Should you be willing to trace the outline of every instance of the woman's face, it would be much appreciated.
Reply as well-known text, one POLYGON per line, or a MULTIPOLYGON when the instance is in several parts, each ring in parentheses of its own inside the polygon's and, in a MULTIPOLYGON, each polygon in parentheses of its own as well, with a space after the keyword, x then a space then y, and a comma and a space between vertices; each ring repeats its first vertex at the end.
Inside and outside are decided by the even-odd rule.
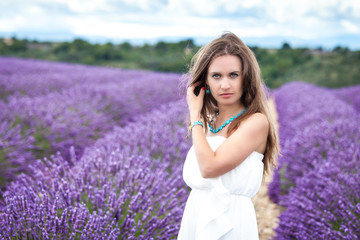
POLYGON ((239 104, 242 93, 241 63, 239 57, 232 55, 224 55, 214 58, 210 64, 208 70, 206 83, 208 84, 211 93, 219 105, 226 105, 239 104))

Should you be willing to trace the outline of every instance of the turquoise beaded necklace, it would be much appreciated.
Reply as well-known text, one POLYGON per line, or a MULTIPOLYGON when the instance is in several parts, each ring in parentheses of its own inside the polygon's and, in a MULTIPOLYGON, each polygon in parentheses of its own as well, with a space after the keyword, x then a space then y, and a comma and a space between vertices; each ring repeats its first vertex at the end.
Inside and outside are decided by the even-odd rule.
POLYGON ((210 124, 208 124, 209 128, 212 133, 216 133, 223 129, 226 125, 230 124, 233 120, 240 116, 244 111, 245 113, 246 107, 245 109, 235 116, 231 118, 228 121, 227 119, 223 125, 222 125, 217 129, 213 129, 210 124))

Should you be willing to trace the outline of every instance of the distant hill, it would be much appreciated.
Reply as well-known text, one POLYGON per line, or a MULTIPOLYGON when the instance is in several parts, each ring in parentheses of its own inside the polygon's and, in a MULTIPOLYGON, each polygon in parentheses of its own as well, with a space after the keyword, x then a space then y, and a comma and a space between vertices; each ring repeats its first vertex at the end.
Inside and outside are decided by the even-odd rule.
MULTIPOLYGON (((24 58, 30 58, 95 65, 109 66, 128 69, 143 69, 162 72, 166 72, 185 73, 192 57, 200 46, 196 46, 193 40, 189 39, 173 43, 160 41, 155 44, 145 44, 141 46, 134 46, 127 42, 119 44, 114 44, 109 42, 104 44, 92 44, 82 39, 76 39, 71 42, 44 42, 30 41, 13 37, 0 40, 0 55, 7 56, 14 56, 24 58)), ((351 51, 347 48, 339 46, 329 51, 325 51, 321 48, 314 49, 304 48, 292 48, 288 43, 284 43, 280 49, 265 49, 254 46, 250 46, 257 58, 261 68, 263 78, 266 84, 271 88, 276 88, 287 82, 296 80, 309 82, 318 85, 334 88, 353 85, 360 84, 360 51, 351 51)))

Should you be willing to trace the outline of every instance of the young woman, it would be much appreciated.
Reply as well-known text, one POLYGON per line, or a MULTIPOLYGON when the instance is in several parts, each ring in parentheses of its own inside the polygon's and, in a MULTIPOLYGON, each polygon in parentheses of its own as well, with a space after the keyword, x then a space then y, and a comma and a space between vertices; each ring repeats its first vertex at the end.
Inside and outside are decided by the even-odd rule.
POLYGON ((184 164, 183 177, 186 184, 192 189, 186 204, 178 237, 179 240, 244 239, 248 240, 258 239, 257 220, 251 199, 257 192, 261 184, 263 174, 275 167, 275 159, 278 153, 278 140, 267 107, 264 85, 261 79, 259 66, 253 53, 236 35, 228 32, 199 50, 193 58, 189 73, 191 77, 187 93, 187 100, 190 117, 189 127, 192 137, 193 145, 189 151, 184 164))

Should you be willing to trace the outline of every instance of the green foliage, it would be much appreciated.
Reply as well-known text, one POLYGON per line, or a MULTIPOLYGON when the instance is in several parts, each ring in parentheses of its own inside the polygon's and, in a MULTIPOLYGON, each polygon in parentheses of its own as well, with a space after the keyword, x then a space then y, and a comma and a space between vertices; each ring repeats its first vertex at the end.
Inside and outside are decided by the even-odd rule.
POLYGON ((34 146, 35 144, 35 149, 31 149, 33 156, 34 156, 38 159, 42 159, 44 162, 43 157, 47 157, 49 158, 51 154, 54 154, 51 147, 51 143, 47 137, 48 136, 50 135, 50 130, 47 128, 43 128, 42 126, 38 126, 37 125, 36 130, 33 136, 35 140, 34 146))
POLYGON ((7 156, 9 149, 10 148, 2 148, 4 147, 0 148, 0 183, 1 188, 0 190, 4 190, 5 183, 7 182, 6 175, 6 170, 12 167, 11 163, 7 161, 7 156))
MULTIPOLYGON (((69 62, 108 66, 131 69, 141 69, 165 72, 170 72, 183 73, 187 72, 190 61, 193 56, 199 48, 192 39, 188 39, 174 43, 169 43, 160 41, 152 45, 146 43, 141 46, 132 45, 128 42, 124 42, 120 44, 114 44, 109 42, 104 44, 92 44, 82 39, 75 39, 71 42, 63 42, 59 43, 30 41, 26 40, 21 40, 14 38, 0 40, 0 55, 8 55, 20 57, 44 59, 48 60, 69 62)), ((265 83, 271 88, 277 88, 283 84, 294 80, 310 82, 319 85, 329 87, 339 87, 360 84, 360 51, 350 51, 347 47, 337 46, 332 51, 325 51, 320 47, 315 49, 301 48, 292 48, 289 43, 284 42, 280 49, 264 49, 255 46, 251 48, 255 55, 259 63, 265 83)), ((0 92, 0 98, 8 93, 0 92)))
POLYGON ((360 70, 358 66, 360 62, 360 51, 350 51, 346 48, 337 47, 332 52, 326 52, 319 48, 315 50, 304 48, 293 49, 285 44, 281 49, 268 49, 252 48, 258 60, 262 72, 262 76, 266 84, 271 88, 276 88, 285 83, 296 80, 308 82, 322 86, 335 88, 353 85, 360 84, 360 70))

